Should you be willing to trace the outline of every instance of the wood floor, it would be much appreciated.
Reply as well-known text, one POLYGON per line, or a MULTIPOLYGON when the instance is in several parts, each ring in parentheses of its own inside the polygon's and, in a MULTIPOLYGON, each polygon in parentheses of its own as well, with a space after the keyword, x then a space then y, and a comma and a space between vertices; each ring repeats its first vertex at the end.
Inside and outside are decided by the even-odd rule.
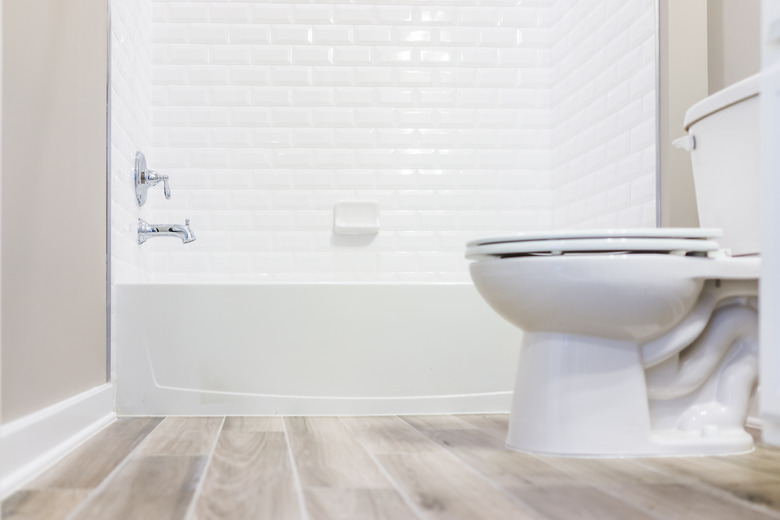
POLYGON ((697 458, 587 460, 532 456, 503 449, 507 415, 449 415, 441 416, 331 417, 121 418, 2 504, 3 519, 147 519, 456 519, 664 519, 780 519, 780 449, 762 447, 744 456, 697 458))

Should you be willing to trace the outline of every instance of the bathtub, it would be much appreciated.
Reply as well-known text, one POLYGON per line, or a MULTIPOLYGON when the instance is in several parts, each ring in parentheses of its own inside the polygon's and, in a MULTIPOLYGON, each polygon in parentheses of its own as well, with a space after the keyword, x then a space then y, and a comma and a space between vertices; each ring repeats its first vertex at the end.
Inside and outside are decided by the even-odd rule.
POLYGON ((522 333, 489 309, 471 284, 360 284, 117 284, 115 288, 113 373, 117 388, 117 412, 121 415, 261 415, 398 414, 476 412, 508 412, 522 333))

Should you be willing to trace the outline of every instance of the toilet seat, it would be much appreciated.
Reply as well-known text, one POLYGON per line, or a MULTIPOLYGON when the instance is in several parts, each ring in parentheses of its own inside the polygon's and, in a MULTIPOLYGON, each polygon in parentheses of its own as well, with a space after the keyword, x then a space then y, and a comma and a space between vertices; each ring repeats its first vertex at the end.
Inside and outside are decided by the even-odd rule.
POLYGON ((523 233, 509 236, 483 238, 467 242, 466 258, 473 260, 491 257, 506 257, 526 255, 543 255, 617 253, 694 254, 700 257, 719 249, 718 243, 711 239, 721 237, 720 229, 680 228, 638 228, 630 229, 575 230, 523 233))
POLYGON ((719 238, 723 235, 721 229, 711 228, 629 228, 627 229, 607 229, 573 230, 548 231, 519 233, 506 236, 482 238, 469 241, 467 247, 499 243, 550 240, 587 239, 617 238, 694 239, 702 240, 719 238))
POLYGON ((633 238, 611 237, 609 238, 579 238, 559 239, 523 240, 512 242, 500 242, 469 246, 465 255, 467 259, 476 260, 481 258, 496 257, 509 257, 525 255, 545 255, 615 253, 642 253, 669 254, 673 253, 686 255, 690 253, 702 256, 719 249, 718 242, 697 238, 633 238))

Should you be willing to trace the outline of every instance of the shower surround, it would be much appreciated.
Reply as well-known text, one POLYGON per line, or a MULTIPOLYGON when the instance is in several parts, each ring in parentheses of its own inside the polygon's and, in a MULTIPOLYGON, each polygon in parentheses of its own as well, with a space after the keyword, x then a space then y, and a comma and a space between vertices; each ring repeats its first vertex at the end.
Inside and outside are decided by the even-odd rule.
MULTIPOLYGON (((284 336, 273 324, 275 314, 247 316, 247 337, 222 351, 238 372, 294 344, 300 356, 328 347, 330 355, 369 375, 394 353, 391 341, 375 341, 386 319, 408 333, 399 351, 395 393, 366 393, 376 407, 319 408, 315 398, 307 406, 253 407, 252 413, 398 412, 382 395, 408 395, 414 389, 440 404, 422 406, 418 411, 483 411, 508 409, 513 372, 499 367, 514 364, 521 332, 495 328, 497 322, 471 319, 481 304, 470 283, 463 248, 467 239, 520 231, 572 227, 655 226, 655 2, 646 0, 560 0, 437 2, 229 2, 140 0, 131 4, 112 1, 112 255, 117 362, 120 397, 128 390, 137 399, 119 411, 138 413, 151 410, 147 397, 166 385, 138 373, 155 374, 155 359, 192 356, 174 379, 188 383, 176 387, 200 403, 276 392, 213 367, 218 356, 205 345, 189 351, 184 337, 155 341, 121 331, 148 327, 136 321, 149 297, 173 306, 179 297, 207 302, 190 322, 209 338, 224 325, 208 318, 209 290, 223 295, 222 305, 241 313, 228 289, 242 286, 265 306, 279 288, 311 293, 298 299, 300 316, 313 316, 324 305, 346 307, 332 315, 334 330, 284 336), (377 201, 382 229, 373 237, 338 236, 331 233, 333 205, 342 200, 377 201), (173 197, 169 202, 153 190, 145 207, 137 209, 128 174, 135 149, 144 149, 151 168, 170 175, 173 197), (199 240, 183 247, 178 241, 158 240, 136 247, 133 232, 138 215, 150 222, 191 222, 199 240), (424 355, 442 342, 428 326, 443 317, 453 335, 447 342, 451 355, 437 387, 423 385, 419 365, 435 370, 442 359, 424 355), (414 308, 415 300, 427 300, 427 318, 415 319, 407 312, 370 318, 348 305, 357 286, 364 306, 380 308, 387 288, 397 287, 392 300, 395 309, 414 308), (362 335, 339 336, 334 329, 355 327, 355 312, 363 318, 362 335), (470 379, 459 372, 458 362, 470 367, 470 379), (324 283, 330 303, 319 297, 324 283), (482 355, 472 360, 476 342, 482 355), (137 23, 142 31, 125 30, 137 23), (471 399, 479 393, 495 397, 471 399)), ((329 382, 336 372, 321 372, 311 388, 323 398, 342 397, 329 382)), ((159 397, 172 405, 159 413, 177 413, 182 402, 159 397)), ((349 396, 359 397, 358 377, 349 396)))

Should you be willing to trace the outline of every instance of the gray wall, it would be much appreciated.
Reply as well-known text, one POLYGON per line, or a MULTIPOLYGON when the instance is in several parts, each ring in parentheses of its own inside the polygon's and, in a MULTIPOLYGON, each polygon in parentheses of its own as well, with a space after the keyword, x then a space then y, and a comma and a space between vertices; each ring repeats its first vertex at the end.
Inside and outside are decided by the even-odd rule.
POLYGON ((13 420, 106 382, 106 148, 107 0, 3 0, 2 171, 2 422, 13 420))

